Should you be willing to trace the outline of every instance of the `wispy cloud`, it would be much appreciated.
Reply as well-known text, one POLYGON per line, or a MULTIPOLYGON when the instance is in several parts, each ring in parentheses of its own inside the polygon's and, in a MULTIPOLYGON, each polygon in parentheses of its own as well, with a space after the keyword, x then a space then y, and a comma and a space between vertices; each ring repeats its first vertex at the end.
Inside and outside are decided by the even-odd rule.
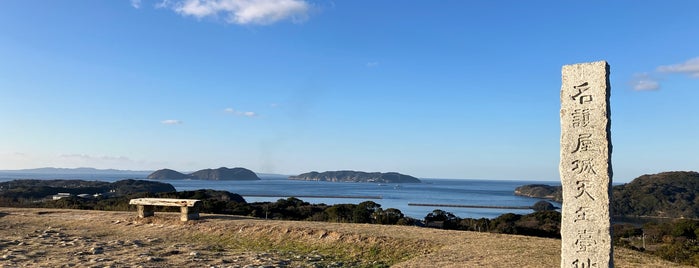
POLYGON ((657 69, 657 71, 665 73, 680 73, 687 74, 692 77, 699 78, 699 56, 688 60, 683 63, 669 65, 659 66, 657 69))
POLYGON ((158 7, 171 9, 179 14, 185 16, 191 16, 199 19, 206 18, 221 18, 227 23, 238 24, 242 25, 249 24, 267 25, 284 20, 290 20, 295 23, 299 23, 307 20, 311 5, 305 0, 164 0, 155 6, 158 7))
POLYGON ((658 66, 655 71, 648 73, 638 73, 633 76, 630 83, 632 88, 637 91, 648 91, 659 90, 661 87, 660 81, 657 77, 663 77, 663 74, 673 73, 686 74, 694 78, 699 78, 699 57, 695 57, 682 63, 658 66))
POLYGON ((226 108, 225 107, 224 112, 231 114, 233 114, 237 116, 241 116, 248 117, 250 118, 259 116, 259 114, 255 112, 249 111, 238 111, 232 108, 226 108))
POLYGON ((660 89, 660 85, 658 81, 647 73, 639 73, 641 74, 636 74, 632 79, 631 83, 634 90, 639 91, 647 91, 656 90, 660 89))
POLYGON ((243 112, 242 115, 248 117, 255 117, 259 115, 257 113, 248 111, 249 112, 243 112))
POLYGON ((159 162, 154 162, 139 160, 135 160, 129 157, 123 156, 99 155, 81 154, 77 154, 62 154, 57 157, 52 158, 49 166, 68 167, 82 167, 105 168, 128 169, 133 169, 137 170, 142 169, 147 169, 160 168, 166 165, 165 163, 159 162))
POLYGON ((168 125, 178 125, 184 123, 180 120, 168 119, 170 120, 165 120, 161 121, 161 124, 168 125))
POLYGON ((28 154, 16 152, 6 153, 0 151, 0 169, 16 169, 46 167, 90 167, 104 169, 115 168, 120 169, 144 170, 161 168, 168 165, 163 162, 154 162, 142 160, 135 160, 129 157, 123 156, 101 155, 94 155, 78 153, 71 153, 47 155, 43 154, 28 154))
POLYGON ((142 1, 140 0, 131 0, 131 6, 137 9, 139 9, 141 6, 142 1))
POLYGON ((373 62, 368 62, 366 63, 366 67, 369 67, 370 68, 379 66, 379 62, 377 61, 371 61, 373 62))
POLYGON ((92 161, 96 160, 103 161, 134 161, 127 157, 121 156, 93 156, 85 154, 63 154, 59 156, 60 158, 71 159, 89 160, 92 161))

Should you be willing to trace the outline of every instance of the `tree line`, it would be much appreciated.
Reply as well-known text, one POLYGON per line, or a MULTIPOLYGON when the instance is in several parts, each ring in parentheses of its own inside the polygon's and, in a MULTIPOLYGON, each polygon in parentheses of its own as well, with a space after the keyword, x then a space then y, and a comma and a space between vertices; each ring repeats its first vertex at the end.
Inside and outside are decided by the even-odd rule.
MULTIPOLYGON (((260 202, 248 203, 239 195, 225 191, 209 190, 158 192, 135 192, 125 191, 118 194, 83 198, 74 195, 56 200, 37 197, 57 189, 32 188, 33 195, 22 195, 17 191, 0 191, 0 206, 58 208, 115 211, 127 211, 136 209, 128 204, 130 199, 147 197, 168 198, 197 199, 202 201, 201 212, 206 213, 239 215, 278 220, 292 220, 374 224, 408 225, 455 230, 501 233, 554 238, 560 238, 561 215, 547 202, 541 202, 534 205, 535 213, 523 215, 508 213, 492 219, 486 218, 461 218, 448 211, 438 209, 431 212, 421 219, 412 218, 404 215, 398 208, 384 208, 379 204, 372 201, 367 201, 356 204, 312 204, 294 197, 280 199, 275 202, 260 202)), ((651 221, 644 224, 613 224, 613 233, 615 246, 624 247, 656 255, 668 260, 689 265, 699 266, 699 222, 691 219, 677 219, 679 220, 651 221)), ((117 185, 127 185, 129 189, 143 187, 138 182, 128 181, 117 185)), ((178 208, 171 207, 156 207, 160 211, 178 212, 178 208)))

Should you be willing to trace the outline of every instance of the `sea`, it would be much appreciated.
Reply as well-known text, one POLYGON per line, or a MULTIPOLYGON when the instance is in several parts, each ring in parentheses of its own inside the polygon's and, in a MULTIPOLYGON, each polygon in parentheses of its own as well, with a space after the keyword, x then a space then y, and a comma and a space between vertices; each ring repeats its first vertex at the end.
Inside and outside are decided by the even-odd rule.
MULTIPOLYGON (((492 208, 469 208, 452 206, 518 207, 531 206, 542 199, 514 196, 515 187, 529 184, 537 184, 560 185, 560 182, 550 181, 459 179, 420 178, 423 183, 373 183, 308 181, 288 180, 286 176, 269 174, 260 175, 261 180, 253 181, 215 181, 193 180, 159 180, 174 186, 179 191, 206 189, 223 190, 242 195, 247 202, 273 202, 283 198, 294 197, 313 204, 323 203, 328 205, 341 204, 356 204, 366 201, 372 201, 381 205, 382 209, 393 208, 399 209, 405 216, 421 219, 434 210, 438 209, 452 213, 460 218, 494 218, 506 213, 525 214, 532 213, 532 209, 492 208), (424 204, 419 206, 408 204, 424 204)), ((7 181, 15 179, 74 179, 107 181, 112 182, 123 179, 144 179, 146 177, 102 174, 77 174, 73 175, 55 174, 42 174, 2 173, 0 177, 0 181, 7 181)), ((561 203, 551 202, 555 207, 561 207, 561 203)))

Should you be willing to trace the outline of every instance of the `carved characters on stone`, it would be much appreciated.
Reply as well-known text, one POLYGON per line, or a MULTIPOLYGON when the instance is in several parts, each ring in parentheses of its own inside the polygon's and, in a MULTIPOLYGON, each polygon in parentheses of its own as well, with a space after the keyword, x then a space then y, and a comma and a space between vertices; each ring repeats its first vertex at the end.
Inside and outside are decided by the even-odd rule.
POLYGON ((584 104, 592 101, 592 95, 588 94, 583 94, 590 89, 588 82, 585 82, 577 86, 572 87, 577 90, 577 94, 571 96, 573 100, 577 100, 580 104, 584 104))

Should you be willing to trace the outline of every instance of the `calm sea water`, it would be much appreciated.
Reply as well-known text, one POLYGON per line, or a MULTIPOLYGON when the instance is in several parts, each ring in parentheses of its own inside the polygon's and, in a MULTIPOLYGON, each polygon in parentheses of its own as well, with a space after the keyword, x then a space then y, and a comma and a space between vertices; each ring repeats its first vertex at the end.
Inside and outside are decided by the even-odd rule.
MULTIPOLYGON (((162 181, 171 184, 179 191, 202 189, 223 190, 239 194, 249 202, 275 201, 288 196, 348 196, 377 197, 377 199, 371 198, 333 198, 299 197, 303 200, 312 203, 324 203, 328 205, 346 203, 356 204, 365 201, 370 200, 380 204, 382 208, 396 208, 400 210, 407 216, 420 219, 436 209, 440 209, 451 212, 462 218, 493 218, 506 213, 528 214, 534 211, 517 209, 467 208, 428 206, 409 206, 407 203, 439 204, 490 206, 531 206, 540 199, 516 196, 512 193, 516 187, 527 184, 540 183, 552 185, 561 185, 557 182, 528 181, 516 180, 507 181, 501 180, 447 179, 421 179, 423 183, 392 184, 324 182, 287 180, 284 176, 262 175, 260 181, 220 181, 176 180, 162 181), (262 194, 266 197, 257 197, 262 194)), ((124 179, 123 176, 93 175, 42 175, 0 174, 0 181, 23 178, 58 179, 76 179, 114 181, 124 179)), ((562 205, 554 202, 555 206, 560 207, 562 205)))

